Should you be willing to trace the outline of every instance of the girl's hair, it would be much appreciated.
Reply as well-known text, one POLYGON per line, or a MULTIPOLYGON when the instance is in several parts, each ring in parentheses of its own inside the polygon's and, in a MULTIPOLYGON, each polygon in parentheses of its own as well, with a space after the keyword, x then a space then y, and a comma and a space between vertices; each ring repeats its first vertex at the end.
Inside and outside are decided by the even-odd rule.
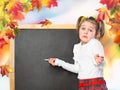
POLYGON ((85 18, 87 17, 81 16, 78 18, 77 25, 77 31, 79 31, 79 29, 82 23, 86 21, 93 23, 95 25, 96 31, 95 38, 99 39, 103 37, 104 35, 104 31, 105 33, 104 28, 104 23, 101 19, 99 22, 93 17, 90 17, 92 16, 85 18))

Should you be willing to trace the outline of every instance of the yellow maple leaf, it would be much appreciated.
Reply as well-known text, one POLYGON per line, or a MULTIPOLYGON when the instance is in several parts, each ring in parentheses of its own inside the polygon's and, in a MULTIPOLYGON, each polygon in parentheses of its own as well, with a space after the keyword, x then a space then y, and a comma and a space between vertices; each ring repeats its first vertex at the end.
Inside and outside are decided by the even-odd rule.
POLYGON ((10 0, 0 0, 0 5, 2 5, 10 0))
POLYGON ((4 15, 6 21, 7 21, 8 24, 10 21, 9 15, 7 14, 4 15))
POLYGON ((23 10, 26 14, 27 13, 32 10, 32 6, 30 2, 27 2, 22 4, 23 8, 23 10))
POLYGON ((6 7, 7 10, 9 10, 14 6, 17 1, 18 0, 10 0, 6 7))
POLYGON ((24 3, 28 2, 28 0, 19 0, 19 2, 24 3))
POLYGON ((42 6, 47 6, 50 0, 42 0, 41 2, 42 6))

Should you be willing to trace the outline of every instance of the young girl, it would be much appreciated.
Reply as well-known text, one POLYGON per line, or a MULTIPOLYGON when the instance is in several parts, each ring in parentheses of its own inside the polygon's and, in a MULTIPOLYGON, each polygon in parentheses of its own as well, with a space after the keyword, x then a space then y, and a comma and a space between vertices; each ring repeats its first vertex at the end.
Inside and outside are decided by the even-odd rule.
POLYGON ((103 77, 103 70, 105 63, 104 56, 104 52, 103 47, 99 40, 98 39, 102 38, 104 34, 104 23, 101 21, 98 23, 96 19, 92 17, 85 18, 84 16, 80 16, 77 23, 77 29, 79 34, 80 42, 80 43, 74 45, 73 51, 74 55, 73 60, 74 58, 74 64, 71 64, 57 58, 49 58, 48 62, 52 65, 54 66, 58 66, 63 68, 64 69, 78 74, 79 84, 78 83, 79 90, 107 90, 106 82, 105 81, 103 77))

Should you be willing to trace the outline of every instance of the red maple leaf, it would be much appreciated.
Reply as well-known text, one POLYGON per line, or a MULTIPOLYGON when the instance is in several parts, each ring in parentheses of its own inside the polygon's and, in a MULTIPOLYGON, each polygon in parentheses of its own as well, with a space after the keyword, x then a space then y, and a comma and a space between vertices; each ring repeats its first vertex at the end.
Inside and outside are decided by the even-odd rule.
POLYGON ((13 30, 6 30, 6 36, 10 39, 15 37, 14 32, 13 30))
POLYGON ((11 71, 12 73, 12 69, 13 68, 9 67, 9 65, 4 65, 0 66, 0 74, 1 72, 2 76, 6 76, 4 75, 8 76, 11 71))
POLYGON ((16 2, 13 7, 11 7, 8 11, 8 12, 10 15, 11 20, 15 20, 13 19, 18 20, 23 20, 24 18, 24 16, 22 12, 23 12, 22 4, 20 2, 16 2))
POLYGON ((108 5, 107 6, 107 7, 109 10, 113 8, 119 4, 120 2, 120 0, 101 0, 100 3, 108 5))
POLYGON ((109 17, 108 10, 105 8, 101 8, 97 9, 98 12, 97 21, 100 22, 100 20, 105 20, 106 18, 106 22, 108 20, 110 16, 109 17))
POLYGON ((14 5, 14 6, 11 7, 8 11, 9 14, 14 14, 15 16, 18 12, 19 11, 23 11, 22 4, 20 2, 16 2, 14 5))
MULTIPOLYGON (((8 23, 7 27, 8 26, 12 29, 13 29, 17 26, 18 26, 17 22, 12 22, 8 23)), ((12 20, 11 19, 11 21, 12 21, 12 20)))
POLYGON ((41 24, 43 26, 41 27, 46 26, 52 23, 50 22, 52 21, 50 21, 46 19, 41 21, 37 24, 41 24))
POLYGON ((6 43, 7 45, 7 43, 4 38, 0 38, 0 48, 2 48, 6 43))
POLYGON ((31 2, 32 4, 32 8, 34 8, 32 9, 37 8, 39 12, 40 10, 42 5, 41 4, 40 0, 32 0, 31 2))
POLYGON ((58 6, 58 4, 56 0, 49 0, 49 2, 47 6, 49 8, 51 8, 53 6, 54 7, 58 6))
POLYGON ((24 18, 24 16, 22 12, 19 12, 15 15, 11 15, 10 19, 13 20, 23 20, 24 18))
POLYGON ((97 17, 97 21, 100 22, 100 20, 104 20, 105 18, 105 14, 103 13, 99 13, 97 17))

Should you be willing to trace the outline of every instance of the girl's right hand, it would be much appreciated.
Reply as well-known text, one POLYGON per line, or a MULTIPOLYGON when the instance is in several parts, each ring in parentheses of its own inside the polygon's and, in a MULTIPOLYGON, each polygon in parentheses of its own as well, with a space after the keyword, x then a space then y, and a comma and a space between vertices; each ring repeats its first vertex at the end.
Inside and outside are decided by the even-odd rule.
POLYGON ((56 66, 55 63, 56 58, 49 58, 48 62, 53 66, 56 66))

